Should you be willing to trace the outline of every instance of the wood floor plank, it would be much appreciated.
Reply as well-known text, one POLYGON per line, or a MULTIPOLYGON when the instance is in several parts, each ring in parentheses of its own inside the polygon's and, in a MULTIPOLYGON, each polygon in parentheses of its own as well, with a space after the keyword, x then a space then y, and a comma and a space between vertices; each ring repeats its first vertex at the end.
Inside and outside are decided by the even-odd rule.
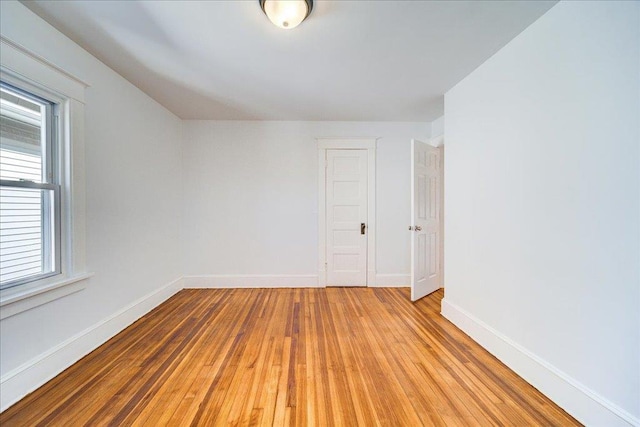
POLYGON ((232 425, 237 426, 357 426, 565 426, 580 424, 440 315, 442 290, 411 304, 407 288, 331 288, 327 289, 251 289, 183 290, 27 397, 0 415, 1 426, 151 425, 192 426, 232 425))

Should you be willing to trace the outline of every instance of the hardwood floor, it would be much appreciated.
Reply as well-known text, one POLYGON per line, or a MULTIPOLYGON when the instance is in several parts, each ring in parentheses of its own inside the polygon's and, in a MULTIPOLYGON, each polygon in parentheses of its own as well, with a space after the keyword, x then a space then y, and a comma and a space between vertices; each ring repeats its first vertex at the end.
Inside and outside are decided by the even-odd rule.
POLYGON ((58 425, 62 426, 91 425, 330 425, 368 426, 473 425, 579 425, 576 421, 439 315, 442 290, 411 304, 408 289, 332 288, 314 289, 187 290, 182 291, 17 404, 0 414, 0 426, 58 425))

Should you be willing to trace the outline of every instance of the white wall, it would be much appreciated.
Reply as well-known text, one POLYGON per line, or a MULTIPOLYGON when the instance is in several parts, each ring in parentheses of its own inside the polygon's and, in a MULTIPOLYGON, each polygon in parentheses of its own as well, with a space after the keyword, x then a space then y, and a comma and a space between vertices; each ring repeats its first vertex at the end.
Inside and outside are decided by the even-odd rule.
POLYGON ((428 138, 429 123, 345 122, 274 122, 230 121, 185 121, 183 125, 184 197, 183 231, 184 270, 185 276, 229 275, 317 275, 318 222, 317 148, 314 137, 380 137, 377 148, 377 269, 382 281, 408 283, 410 236, 406 229, 410 219, 409 193, 410 138, 428 138))
POLYGON ((445 302, 442 312, 580 420, 591 425, 625 425, 640 422, 640 181, 639 177, 640 105, 640 2, 561 2, 445 95, 446 150, 445 181, 446 225, 445 302))
MULTIPOLYGON (((135 301, 166 286, 181 275, 178 249, 181 190, 181 121, 138 89, 75 44, 19 3, 2 1, 0 30, 3 36, 37 54, 90 84, 86 92, 85 123, 87 224, 86 232, 87 262, 88 270, 95 273, 84 290, 0 321, 0 353, 3 394, 16 392, 18 386, 30 387, 23 381, 13 381, 29 370, 34 360, 55 351, 39 364, 50 370, 54 368, 47 362, 59 356, 58 363, 72 362, 74 352, 65 353, 68 340, 128 307, 135 301)), ((102 332, 108 335, 111 330, 102 328, 102 332)), ((57 372, 46 372, 50 377, 57 372)))
POLYGON ((431 123, 431 138, 439 136, 444 135, 444 116, 442 116, 432 122, 431 123))

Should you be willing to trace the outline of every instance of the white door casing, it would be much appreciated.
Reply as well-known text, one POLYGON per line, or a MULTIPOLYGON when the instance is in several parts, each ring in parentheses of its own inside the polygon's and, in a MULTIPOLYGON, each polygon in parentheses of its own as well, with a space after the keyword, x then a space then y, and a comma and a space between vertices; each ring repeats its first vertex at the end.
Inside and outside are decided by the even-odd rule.
POLYGON ((316 138, 318 153, 318 287, 325 287, 328 283, 328 269, 329 263, 327 245, 328 241, 327 194, 327 175, 328 169, 327 154, 328 150, 362 150, 366 152, 367 193, 367 219, 365 232, 366 248, 366 286, 376 286, 376 260, 375 256, 376 240, 376 202, 375 198, 376 178, 376 137, 372 138, 316 138))
POLYGON ((327 286, 367 286, 367 225, 368 221, 367 208, 367 150, 345 150, 326 150, 327 169, 326 180, 326 201, 327 235, 326 247, 327 255, 327 286))
POLYGON ((411 224, 409 228, 412 232, 411 247, 411 300, 415 301, 439 289, 441 285, 442 267, 441 261, 442 255, 441 237, 442 169, 442 150, 417 140, 412 140, 411 145, 412 160, 411 165, 411 224))

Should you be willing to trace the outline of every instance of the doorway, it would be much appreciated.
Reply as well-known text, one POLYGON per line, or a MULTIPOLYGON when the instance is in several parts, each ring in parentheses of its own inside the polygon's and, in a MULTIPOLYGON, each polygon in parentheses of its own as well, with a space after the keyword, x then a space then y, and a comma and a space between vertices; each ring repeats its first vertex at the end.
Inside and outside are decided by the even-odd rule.
POLYGON ((318 286, 375 286, 375 158, 376 138, 350 138, 346 139, 328 138, 317 138, 319 171, 318 176, 319 188, 318 217, 319 241, 318 286))

